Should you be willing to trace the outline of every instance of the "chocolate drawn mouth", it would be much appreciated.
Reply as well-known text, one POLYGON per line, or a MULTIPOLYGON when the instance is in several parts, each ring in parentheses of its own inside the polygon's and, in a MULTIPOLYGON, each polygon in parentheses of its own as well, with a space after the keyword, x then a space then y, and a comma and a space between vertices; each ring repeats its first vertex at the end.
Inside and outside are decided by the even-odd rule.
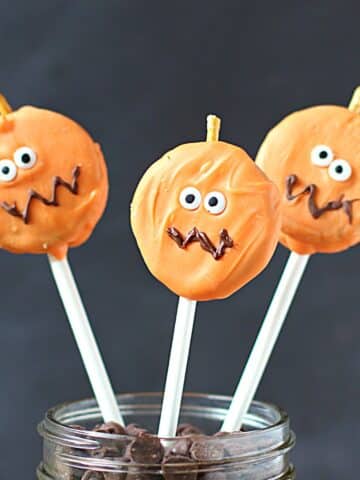
POLYGON ((314 198, 318 187, 314 184, 310 184, 297 194, 293 194, 293 189, 298 182, 298 177, 294 174, 286 177, 286 198, 290 201, 305 195, 309 195, 308 200, 308 206, 310 213, 314 219, 318 219, 327 211, 343 210, 347 216, 350 224, 352 223, 353 215, 353 210, 352 206, 353 202, 357 201, 360 199, 344 200, 344 195, 342 195, 336 200, 330 201, 322 207, 317 206, 314 198))
POLYGON ((10 215, 21 218, 25 225, 29 223, 30 206, 33 200, 38 200, 47 206, 59 206, 57 198, 57 191, 60 186, 64 187, 74 195, 78 195, 78 178, 80 174, 80 166, 76 166, 72 172, 72 179, 71 183, 67 182, 59 176, 52 177, 52 190, 50 200, 43 196, 35 190, 31 189, 29 190, 28 197, 25 207, 22 212, 17 206, 16 203, 10 204, 5 201, 0 203, 0 207, 10 215))
POLYGON ((199 242, 202 249, 210 253, 215 260, 222 258, 225 253, 227 248, 232 248, 234 245, 234 243, 226 229, 221 229, 219 236, 219 243, 216 248, 205 232, 200 231, 195 227, 189 231, 185 238, 180 231, 174 227, 170 227, 166 230, 170 238, 175 241, 179 248, 184 249, 190 244, 195 242, 199 242))

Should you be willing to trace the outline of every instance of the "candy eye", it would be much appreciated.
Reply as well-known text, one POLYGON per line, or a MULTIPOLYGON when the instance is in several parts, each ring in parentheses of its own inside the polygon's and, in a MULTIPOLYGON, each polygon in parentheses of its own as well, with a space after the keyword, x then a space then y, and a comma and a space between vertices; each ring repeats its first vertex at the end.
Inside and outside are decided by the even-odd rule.
POLYGON ((0 182, 9 182, 13 180, 17 175, 17 169, 13 161, 9 160, 1 160, 0 163, 0 182))
POLYGON ((334 155, 330 147, 329 147, 325 145, 316 145, 311 152, 311 162, 315 165, 321 167, 328 167, 333 159, 334 155))
POLYGON ((181 191, 179 199, 181 205, 186 209, 190 210, 194 210, 198 208, 200 206, 201 202, 201 195, 199 191, 195 188, 193 187, 188 187, 184 189, 181 191))
POLYGON ((207 211, 212 214, 216 215, 221 213, 225 210, 226 206, 226 199, 224 195, 220 192, 214 191, 207 194, 204 201, 204 206, 207 211))
POLYGON ((338 159, 331 163, 328 169, 328 173, 331 178, 336 181, 343 182, 347 180, 351 177, 352 173, 352 169, 350 164, 346 160, 338 159))
POLYGON ((36 153, 30 148, 25 146, 16 150, 14 154, 14 160, 16 164, 19 168, 26 169, 32 168, 36 162, 37 158, 36 153))

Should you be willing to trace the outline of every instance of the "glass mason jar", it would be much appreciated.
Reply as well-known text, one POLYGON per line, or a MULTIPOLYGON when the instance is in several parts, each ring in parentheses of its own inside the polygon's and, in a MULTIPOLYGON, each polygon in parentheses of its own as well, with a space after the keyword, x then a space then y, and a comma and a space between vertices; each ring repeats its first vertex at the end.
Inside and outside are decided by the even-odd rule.
MULTIPOLYGON (((102 423, 100 413, 95 400, 87 400, 61 405, 48 411, 44 419, 39 426, 39 432, 43 439, 43 460, 37 471, 37 480, 220 480, 290 480, 296 477, 289 459, 289 453, 294 445, 295 439, 289 425, 289 419, 286 413, 274 405, 254 401, 246 418, 242 432, 237 433, 213 435, 219 430, 232 398, 223 396, 198 394, 185 394, 183 401, 180 422, 194 425, 202 430, 205 434, 181 438, 191 442, 192 460, 180 461, 170 456, 166 461, 154 454, 154 461, 130 460, 118 452, 126 452, 136 439, 130 435, 117 435, 90 430, 97 424, 102 423)), ((153 432, 157 431, 162 398, 159 393, 119 394, 118 402, 126 424, 135 423, 153 432)), ((160 439, 159 444, 164 451, 175 451, 179 444, 179 437, 168 439, 160 439)))

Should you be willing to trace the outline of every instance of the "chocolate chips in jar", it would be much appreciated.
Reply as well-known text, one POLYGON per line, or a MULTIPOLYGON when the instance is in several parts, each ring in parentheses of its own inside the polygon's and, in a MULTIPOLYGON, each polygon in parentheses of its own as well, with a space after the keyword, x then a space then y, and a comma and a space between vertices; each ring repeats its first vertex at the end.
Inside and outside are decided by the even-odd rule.
POLYGON ((190 451, 190 455, 192 459, 196 461, 201 463, 205 462, 205 463, 209 462, 222 461, 224 458, 224 449, 222 443, 215 438, 203 436, 204 437, 199 437, 193 441, 190 451))
POLYGON ((91 452, 92 456, 100 458, 120 458, 125 457, 128 442, 125 437, 127 433, 124 427, 115 422, 108 422, 103 424, 97 425, 93 430, 94 432, 117 436, 124 436, 124 438, 115 439, 99 438, 98 441, 101 446, 97 449, 91 452))
POLYGON ((141 464, 152 465, 157 465, 161 463, 163 459, 164 455, 164 449, 159 438, 153 435, 147 434, 141 434, 135 438, 129 446, 128 449, 130 460, 135 463, 141 464))
POLYGON ((119 424, 115 422, 109 422, 95 426, 96 427, 92 430, 95 432, 105 433, 109 434, 120 435, 127 435, 127 433, 126 429, 119 424))
POLYGON ((179 436, 202 435, 204 435, 204 432, 202 431, 197 427, 193 425, 188 423, 183 423, 185 424, 180 424, 177 429, 176 435, 179 436))
POLYGON ((220 439, 221 433, 206 437, 199 428, 190 424, 180 424, 177 431, 177 438, 168 442, 160 440, 157 436, 151 434, 144 428, 136 424, 130 424, 125 427, 113 422, 109 422, 95 427, 93 431, 110 435, 124 436, 124 441, 114 442, 114 439, 100 438, 101 448, 91 452, 92 456, 99 458, 117 458, 122 460, 126 466, 124 472, 110 472, 88 471, 82 476, 80 480, 225 480, 225 473, 216 471, 198 472, 198 464, 223 462, 225 453, 220 439))
POLYGON ((137 425, 131 425, 129 430, 136 434, 136 436, 127 448, 126 457, 129 462, 128 471, 126 480, 162 480, 161 474, 159 476, 160 465, 164 456, 164 449, 159 438, 148 433, 137 425))
POLYGON ((142 427, 137 424, 133 423, 131 423, 125 427, 126 431, 126 434, 130 436, 138 436, 142 434, 148 433, 150 432, 146 429, 142 427))
POLYGON ((184 457, 191 458, 190 454, 190 450, 193 442, 192 438, 188 437, 186 438, 180 438, 175 441, 173 439, 170 445, 166 447, 165 454, 165 459, 167 459, 172 456, 180 457, 184 457))

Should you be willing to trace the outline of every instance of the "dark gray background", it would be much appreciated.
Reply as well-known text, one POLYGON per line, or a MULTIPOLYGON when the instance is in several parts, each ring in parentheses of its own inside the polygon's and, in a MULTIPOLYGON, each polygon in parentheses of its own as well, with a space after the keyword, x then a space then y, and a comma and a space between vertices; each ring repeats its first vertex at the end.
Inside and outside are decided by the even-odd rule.
MULTIPOLYGON (((110 171, 111 193, 108 210, 89 243, 71 253, 71 260, 117 391, 160 390, 163 384, 177 299, 146 272, 129 229, 128 214, 130 197, 141 174, 160 154, 179 143, 204 138, 204 116, 211 111, 223 117, 222 137, 255 153, 266 131, 283 116, 295 109, 318 103, 347 104, 354 86, 360 83, 359 46, 359 1, 352 1, 187 1, 1 0, 0 5, 0 88, 15 107, 27 103, 62 111, 82 123, 103 145, 110 171)), ((350 477, 360 468, 359 443, 360 434, 359 389, 359 252, 356 248, 338 255, 316 255, 312 260, 258 395, 262 399, 278 402, 288 410, 299 439, 294 457, 300 478, 335 479, 350 477)), ((42 453, 35 428, 47 407, 62 401, 90 396, 90 390, 44 256, 16 256, 1 251, 1 395, 1 478, 31 478, 42 453)), ((228 300, 199 305, 186 389, 231 394, 288 253, 281 247, 265 273, 228 300)))

